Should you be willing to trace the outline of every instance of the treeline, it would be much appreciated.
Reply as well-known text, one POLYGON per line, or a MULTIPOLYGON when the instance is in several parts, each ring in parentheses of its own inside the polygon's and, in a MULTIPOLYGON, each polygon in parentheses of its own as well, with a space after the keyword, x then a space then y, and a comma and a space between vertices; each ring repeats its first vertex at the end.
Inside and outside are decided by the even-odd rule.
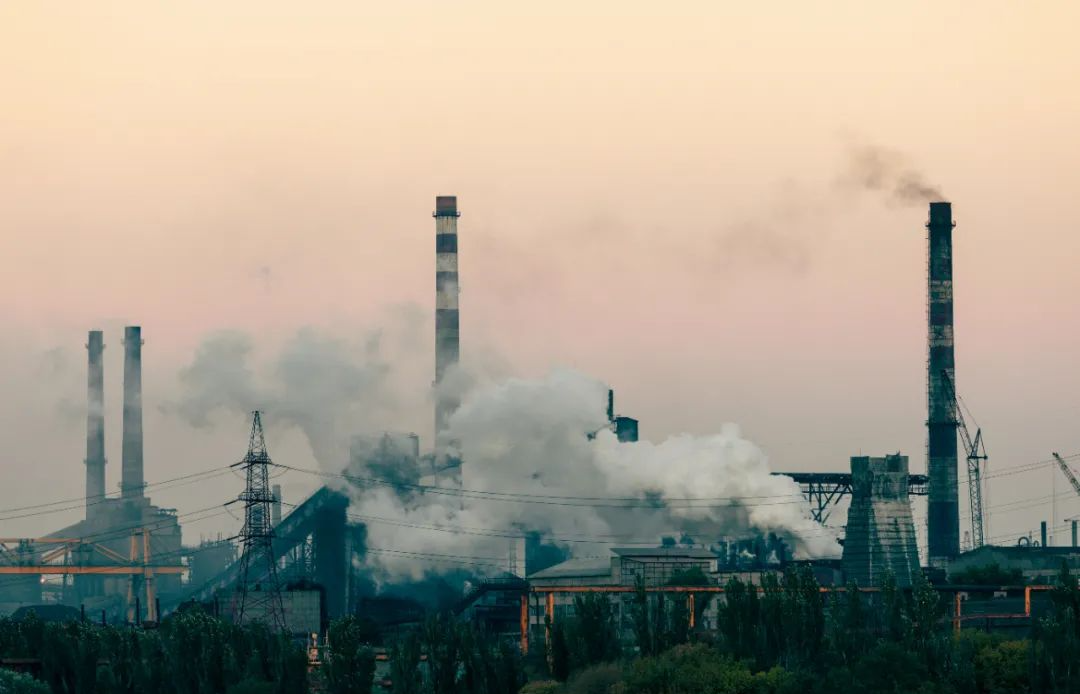
MULTIPOLYGON (((44 623, 32 616, 23 620, 0 619, 0 659, 39 659, 38 680, 0 671, 0 691, 4 694, 143 694, 297 694, 315 690, 338 694, 368 694, 386 685, 396 694, 833 694, 837 692, 948 694, 1080 693, 1080 590, 1076 578, 1063 569, 1046 612, 1022 639, 971 631, 955 634, 947 606, 937 591, 918 573, 911 589, 901 590, 891 581, 871 595, 855 589, 823 593, 809 568, 763 578, 761 589, 735 580, 728 582, 722 601, 707 593, 695 593, 692 609, 684 593, 668 597, 639 588, 629 605, 628 629, 622 629, 616 607, 605 594, 584 594, 575 600, 574 615, 546 625, 546 635, 523 657, 515 640, 487 635, 449 616, 432 616, 420 627, 386 645, 386 661, 378 669, 375 644, 382 640, 370 622, 353 616, 333 622, 328 633, 329 645, 320 668, 311 674, 303 647, 260 626, 237 627, 195 610, 173 615, 152 630, 73 623, 44 623), (711 600, 715 600, 716 628, 699 628, 711 600)), ((690 574, 674 579, 688 588, 702 583, 706 577, 690 574)))
MULTIPOLYGON (((553 683, 533 683, 527 688, 535 694, 558 691, 567 694, 682 694, 692 692, 764 694, 834 694, 838 692, 949 694, 1080 693, 1080 592, 1076 579, 1063 569, 1046 615, 1035 622, 1026 638, 1011 638, 969 630, 955 635, 947 604, 921 574, 914 575, 911 590, 901 590, 889 579, 879 593, 867 594, 851 586, 846 590, 823 594, 812 572, 805 568, 777 576, 765 575, 761 590, 734 579, 727 584, 723 601, 718 605, 716 630, 699 634, 687 628, 687 601, 648 594, 639 586, 631 611, 636 643, 620 643, 613 606, 604 596, 589 594, 575 598, 575 616, 550 625, 547 658, 553 683)), ((695 601, 699 610, 710 595, 700 592, 695 601)))
MULTIPOLYGON (((155 630, 77 622, 43 622, 32 613, 23 619, 0 618, 0 658, 32 669, 37 678, 0 668, 0 694, 186 694, 305 694, 312 690, 334 694, 369 694, 384 683, 375 681, 376 653, 373 644, 381 638, 369 621, 350 616, 333 622, 328 631, 329 648, 324 650, 322 665, 310 674, 307 654, 303 646, 258 624, 239 627, 195 609, 171 615, 155 630)), ((404 694, 516 694, 526 682, 525 666, 516 642, 491 637, 449 617, 438 615, 430 617, 419 629, 389 646, 389 675, 394 691, 404 694)))
MULTIPOLYGON (((171 615, 157 628, 148 630, 73 622, 43 622, 33 614, 23 619, 0 618, 0 659, 34 661, 37 678, 56 694, 295 694, 308 691, 306 653, 302 647, 260 625, 238 627, 195 610, 171 615)), ((0 690, 3 694, 41 691, 28 686, 34 681, 5 674, 0 680, 0 690)))
MULTIPOLYGON (((389 679, 394 694, 516 694, 527 681, 525 664, 516 642, 482 633, 472 626, 445 615, 433 615, 418 629, 393 642, 388 649, 389 679)), ((379 638, 368 621, 347 617, 333 623, 328 632, 329 649, 321 673, 326 690, 334 694, 369 694, 378 683, 374 682, 376 654, 370 644, 379 638)))

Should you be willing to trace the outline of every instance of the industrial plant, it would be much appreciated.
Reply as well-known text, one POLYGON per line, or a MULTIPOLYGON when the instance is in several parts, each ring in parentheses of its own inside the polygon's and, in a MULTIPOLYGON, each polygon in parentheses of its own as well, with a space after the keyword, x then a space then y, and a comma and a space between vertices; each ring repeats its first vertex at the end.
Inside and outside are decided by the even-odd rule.
MULTIPOLYGON (((1020 570, 1030 582, 1044 581, 1063 560, 1080 567, 1075 520, 1071 547, 1046 547, 1046 537, 1017 546, 993 547, 985 533, 982 474, 986 454, 980 430, 970 434, 958 396, 954 339, 952 209, 949 202, 930 202, 927 229, 926 471, 911 450, 852 456, 848 464, 817 472, 770 472, 801 495, 805 521, 825 537, 827 520, 844 528, 833 556, 809 556, 798 532, 751 527, 737 500, 730 500, 722 529, 666 512, 664 499, 642 495, 629 512, 649 513, 669 531, 650 545, 642 537, 627 545, 613 539, 584 557, 573 550, 580 539, 561 537, 523 522, 507 528, 465 529, 504 545, 506 561, 464 562, 433 577, 379 575, 373 564, 377 552, 410 555, 402 548, 370 546, 367 496, 382 491, 420 508, 437 503, 459 510, 500 493, 499 501, 524 501, 513 489, 480 492, 469 488, 469 450, 450 425, 463 397, 451 381, 461 356, 458 201, 454 195, 435 199, 434 439, 426 448, 413 432, 355 433, 347 462, 308 498, 285 500, 272 478, 283 465, 267 447, 260 411, 252 412, 249 430, 235 433, 238 443, 247 440, 247 454, 235 465, 235 511, 244 515, 236 536, 193 544, 183 531, 185 513, 153 504, 154 482, 145 480, 142 376, 144 339, 139 325, 126 326, 122 336, 91 329, 87 339, 87 391, 84 519, 66 528, 44 528, 38 537, 0 539, 0 610, 9 613, 29 606, 62 605, 103 623, 156 623, 169 613, 197 606, 240 623, 260 621, 299 635, 323 632, 329 619, 356 613, 393 626, 413 621, 427 609, 445 609, 508 634, 520 631, 523 644, 570 608, 574 594, 584 591, 608 593, 616 600, 640 584, 660 590, 688 570, 705 577, 701 590, 718 592, 732 576, 753 584, 793 564, 809 564, 823 586, 877 587, 890 580, 905 589, 920 572, 941 583, 958 571, 991 562, 1020 570), (122 443, 118 496, 107 492, 106 432, 104 349, 114 341, 124 349, 122 443), (920 551, 912 498, 927 498, 926 548, 920 551), (960 507, 961 483, 967 486, 971 526, 962 529, 960 507), (832 513, 846 500, 846 524, 832 513)), ((605 388, 606 399, 596 402, 607 422, 594 431, 581 430, 581 441, 608 440, 611 447, 638 445, 639 420, 617 413, 614 388, 605 388)), ((376 521, 403 525, 401 531, 442 530, 404 519, 380 517, 376 521)), ((585 497, 551 496, 542 503, 581 507, 585 497)), ((1066 460, 1056 457, 1062 470, 1080 492, 1066 460)), ((715 617, 691 609, 702 627, 715 617)), ((626 499, 592 500, 599 506, 626 499)))

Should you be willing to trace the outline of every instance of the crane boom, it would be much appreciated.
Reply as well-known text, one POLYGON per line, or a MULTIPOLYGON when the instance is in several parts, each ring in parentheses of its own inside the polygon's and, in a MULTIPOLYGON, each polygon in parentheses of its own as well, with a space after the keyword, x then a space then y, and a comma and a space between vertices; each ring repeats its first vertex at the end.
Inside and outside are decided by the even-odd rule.
POLYGON ((975 437, 971 436, 964 418, 960 402, 951 379, 947 371, 942 370, 942 381, 947 390, 947 395, 954 414, 954 420, 966 451, 969 499, 972 528, 972 542, 974 548, 982 547, 985 542, 984 518, 982 496, 981 462, 988 459, 980 428, 976 430, 975 437))
POLYGON ((1062 471, 1078 495, 1080 495, 1080 481, 1078 481, 1075 475, 1061 456, 1056 451, 1053 455, 1062 471))

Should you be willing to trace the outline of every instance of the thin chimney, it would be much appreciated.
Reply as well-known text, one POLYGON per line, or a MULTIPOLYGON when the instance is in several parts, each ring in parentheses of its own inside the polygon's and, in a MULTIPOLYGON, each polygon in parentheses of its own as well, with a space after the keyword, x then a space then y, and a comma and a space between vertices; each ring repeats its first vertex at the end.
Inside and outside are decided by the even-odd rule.
POLYGON ((141 357, 141 348, 143 344, 140 326, 127 326, 125 330, 124 346, 125 352, 124 370, 122 468, 121 494, 124 499, 135 499, 143 497, 144 485, 141 357))
POLYGON ((105 494, 105 438, 103 353, 104 347, 102 330, 89 331, 86 347, 88 352, 88 393, 86 447, 86 517, 89 519, 105 494))

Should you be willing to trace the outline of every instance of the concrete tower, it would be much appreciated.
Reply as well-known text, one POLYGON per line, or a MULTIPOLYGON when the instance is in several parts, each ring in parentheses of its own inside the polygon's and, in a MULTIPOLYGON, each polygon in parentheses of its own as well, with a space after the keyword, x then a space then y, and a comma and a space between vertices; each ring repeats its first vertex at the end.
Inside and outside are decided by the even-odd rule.
POLYGON ((953 310, 952 237, 953 226, 951 204, 947 202, 934 202, 929 205, 928 240, 928 356, 927 362, 928 418, 927 470, 929 475, 928 502, 928 549, 930 565, 939 566, 959 554, 959 525, 957 425, 951 392, 941 375, 946 372, 955 389, 955 372, 953 310))
POLYGON ((457 224, 459 215, 456 196, 437 196, 434 215, 436 223, 436 261, 435 382, 436 392, 434 433, 436 437, 446 428, 446 422, 458 405, 457 399, 440 388, 447 371, 458 363, 460 354, 459 325, 458 243, 457 224))
POLYGON ((125 330, 124 347, 125 351, 124 370, 122 453, 122 467, 121 496, 126 500, 142 499, 144 488, 142 394, 141 363, 141 348, 143 344, 140 326, 127 326, 125 330))
POLYGON ((88 396, 86 444, 86 518, 90 518, 95 512, 105 494, 105 433, 103 372, 103 353, 104 347, 102 331, 90 331, 86 347, 88 351, 88 396))
POLYGON ((920 570, 916 537, 908 492, 908 457, 897 454, 883 457, 851 457, 852 490, 842 562, 848 579, 857 582, 860 587, 879 586, 887 573, 891 573, 899 586, 910 586, 912 573, 920 570))

